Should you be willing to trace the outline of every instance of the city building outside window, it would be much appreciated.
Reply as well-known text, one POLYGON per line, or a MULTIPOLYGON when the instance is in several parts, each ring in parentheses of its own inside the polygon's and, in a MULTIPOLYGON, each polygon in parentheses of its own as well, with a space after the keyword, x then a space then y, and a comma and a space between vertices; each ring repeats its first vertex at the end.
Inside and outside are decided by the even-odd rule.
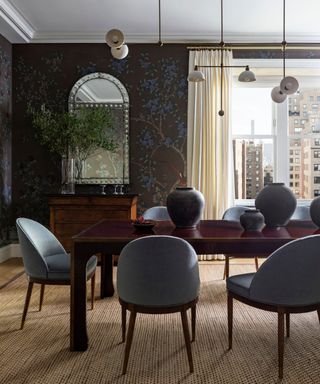
POLYGON ((320 195, 320 116, 319 104, 314 103, 320 101, 320 88, 301 87, 297 94, 288 96, 287 101, 281 104, 276 104, 271 101, 270 93, 274 85, 253 87, 242 82, 241 86, 233 87, 232 116, 232 135, 234 162, 235 199, 254 199, 263 186, 271 182, 285 182, 292 190, 298 199, 310 199, 320 195), (252 168, 257 170, 254 183, 252 183, 253 177, 252 168))

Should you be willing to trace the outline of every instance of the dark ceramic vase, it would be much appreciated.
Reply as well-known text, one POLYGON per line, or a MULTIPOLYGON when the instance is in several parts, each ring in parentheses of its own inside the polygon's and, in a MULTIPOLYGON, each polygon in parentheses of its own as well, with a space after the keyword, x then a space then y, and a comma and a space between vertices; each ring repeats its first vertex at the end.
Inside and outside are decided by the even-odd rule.
POLYGON ((240 223, 242 226, 246 231, 261 231, 264 226, 264 217, 260 211, 260 210, 251 209, 249 210, 245 210, 245 211, 240 217, 240 223))
POLYGON ((192 187, 178 187, 167 196, 167 206, 168 212, 173 222, 177 228, 194 228, 199 223, 204 206, 205 201, 202 193, 198 191, 192 187))
POLYGON ((286 226, 291 217, 295 210, 297 203, 296 198, 292 191, 282 183, 273 183, 269 184, 262 189, 256 198, 255 203, 256 208, 260 210, 264 217, 266 226, 269 227, 277 227, 286 226))
POLYGON ((310 215, 313 222, 320 228, 320 196, 318 197, 317 197, 311 202, 310 209, 310 215))

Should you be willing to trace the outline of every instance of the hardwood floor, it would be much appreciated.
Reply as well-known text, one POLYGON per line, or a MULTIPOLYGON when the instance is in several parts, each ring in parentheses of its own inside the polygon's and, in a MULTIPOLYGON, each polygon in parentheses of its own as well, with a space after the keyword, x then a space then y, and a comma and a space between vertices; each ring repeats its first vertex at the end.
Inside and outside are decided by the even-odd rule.
POLYGON ((20 276, 20 275, 24 273, 24 269, 23 265, 22 258, 12 258, 2 263, 0 263, 0 289, 6 286, 7 285, 16 278, 20 276))

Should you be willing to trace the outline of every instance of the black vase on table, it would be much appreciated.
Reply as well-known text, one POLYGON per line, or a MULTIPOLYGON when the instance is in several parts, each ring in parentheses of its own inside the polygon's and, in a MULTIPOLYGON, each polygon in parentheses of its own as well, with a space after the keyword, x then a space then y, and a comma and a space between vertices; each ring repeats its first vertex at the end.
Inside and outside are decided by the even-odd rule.
POLYGON ((297 203, 296 197, 290 189, 286 187, 284 183, 271 183, 264 187, 260 192, 256 198, 255 203, 256 208, 260 210, 264 217, 266 226, 269 227, 277 227, 286 226, 291 217, 295 210, 297 203))
POLYGON ((261 210, 253 209, 247 209, 249 210, 245 210, 243 214, 241 214, 240 219, 240 223, 243 228, 247 231, 261 231, 265 224, 264 221, 264 217, 260 211, 261 210))
POLYGON ((178 187, 167 196, 167 206, 168 212, 173 222, 177 228, 195 228, 200 221, 205 202, 205 200, 201 192, 192 187, 178 187))

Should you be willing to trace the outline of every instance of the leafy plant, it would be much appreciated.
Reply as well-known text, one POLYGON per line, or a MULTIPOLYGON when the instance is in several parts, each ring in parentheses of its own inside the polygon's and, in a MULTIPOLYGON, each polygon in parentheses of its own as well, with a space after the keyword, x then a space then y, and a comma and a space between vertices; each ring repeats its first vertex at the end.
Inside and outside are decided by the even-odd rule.
POLYGON ((84 160, 99 147, 113 152, 117 147, 114 138, 113 118, 109 109, 104 107, 88 108, 83 108, 79 109, 73 114, 66 112, 55 112, 48 109, 43 104, 39 110, 29 106, 28 112, 31 116, 32 122, 36 130, 36 136, 41 145, 47 146, 50 151, 64 157, 72 157, 80 160, 84 160))

